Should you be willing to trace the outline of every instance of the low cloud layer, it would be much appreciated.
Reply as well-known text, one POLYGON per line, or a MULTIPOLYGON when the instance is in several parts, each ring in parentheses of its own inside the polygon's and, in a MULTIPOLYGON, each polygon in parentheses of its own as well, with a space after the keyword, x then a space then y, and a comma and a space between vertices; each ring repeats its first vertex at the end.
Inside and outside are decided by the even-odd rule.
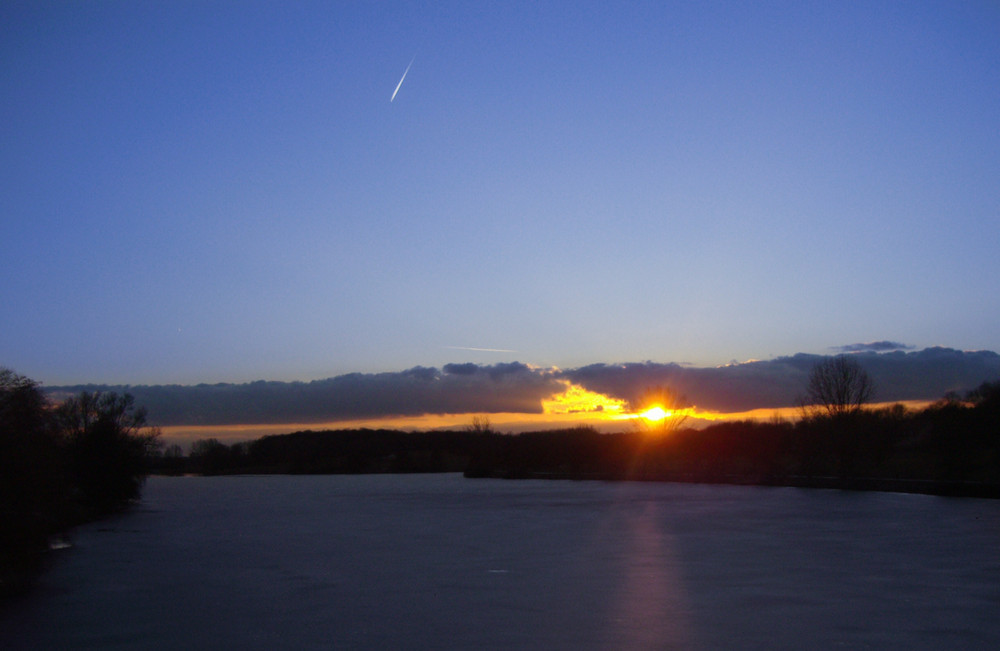
MULTIPOLYGON (((596 364, 574 369, 540 369, 517 362, 491 365, 447 364, 441 368, 416 367, 401 372, 369 374, 354 373, 311 382, 254 382, 245 384, 47 387, 47 391, 58 396, 82 391, 107 390, 133 393, 137 403, 146 406, 153 425, 221 425, 241 423, 303 423, 427 414, 506 413, 541 414, 542 401, 565 390, 567 380, 588 390, 627 401, 638 400, 650 387, 667 386, 701 409, 726 412, 793 406, 804 392, 810 370, 824 356, 800 354, 789 357, 709 368, 654 363, 596 364)), ((1000 380, 1000 355, 989 351, 965 352, 943 347, 907 353, 893 347, 894 352, 878 353, 867 350, 851 355, 872 375, 876 385, 875 401, 934 400, 951 391, 963 393, 986 381, 1000 380)), ((894 342, 875 342, 872 346, 894 342)))
POLYGON ((878 341, 866 343, 858 343, 832 347, 831 350, 840 353, 879 352, 885 352, 901 350, 912 350, 914 347, 902 343, 889 341, 878 341))
MULTIPOLYGON (((615 365, 597 364, 565 372, 566 377, 590 390, 629 400, 637 400, 648 387, 660 385, 670 387, 687 398, 687 402, 702 409, 724 412, 735 412, 756 409, 794 406, 804 393, 810 371, 824 356, 798 353, 794 356, 709 368, 695 368, 671 364, 650 363, 615 365)), ((935 400, 951 390, 962 393, 984 382, 1000 379, 1000 354, 988 351, 965 352, 947 348, 929 348, 914 352, 893 351, 888 353, 862 352, 851 354, 872 376, 876 389, 874 400, 881 402, 907 400, 935 400)))
POLYGON ((98 390, 126 391, 134 395, 137 403, 147 407, 151 423, 158 425, 219 425, 239 423, 302 423, 398 416, 479 412, 541 413, 541 400, 562 390, 563 386, 552 374, 541 373, 524 364, 515 362, 488 366, 468 364, 448 364, 443 369, 416 367, 400 372, 369 374, 355 373, 309 382, 274 382, 260 381, 242 384, 54 387, 49 392, 61 394, 98 390))

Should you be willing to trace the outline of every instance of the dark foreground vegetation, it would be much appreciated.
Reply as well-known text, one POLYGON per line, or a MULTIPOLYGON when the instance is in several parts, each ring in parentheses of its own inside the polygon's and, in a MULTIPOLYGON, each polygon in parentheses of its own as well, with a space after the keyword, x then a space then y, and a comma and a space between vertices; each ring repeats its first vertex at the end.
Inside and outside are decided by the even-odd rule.
POLYGON ((145 411, 135 407, 131 396, 112 393, 83 393, 67 400, 57 407, 47 402, 36 383, 7 369, 0 368, 0 600, 25 590, 42 566, 53 539, 75 525, 114 513, 139 498, 149 459, 157 449, 157 433, 145 427, 145 411))
POLYGON ((954 396, 916 413, 897 406, 879 410, 820 411, 797 422, 733 422, 713 425, 707 428, 601 434, 589 427, 508 435, 477 427, 461 432, 404 432, 389 430, 310 431, 264 437, 255 441, 228 446, 214 439, 196 441, 188 457, 167 453, 158 462, 158 472, 217 474, 259 473, 464 472, 467 477, 643 480, 831 487, 991 497, 1000 497, 1000 386, 1000 382, 983 385, 961 400, 954 396))

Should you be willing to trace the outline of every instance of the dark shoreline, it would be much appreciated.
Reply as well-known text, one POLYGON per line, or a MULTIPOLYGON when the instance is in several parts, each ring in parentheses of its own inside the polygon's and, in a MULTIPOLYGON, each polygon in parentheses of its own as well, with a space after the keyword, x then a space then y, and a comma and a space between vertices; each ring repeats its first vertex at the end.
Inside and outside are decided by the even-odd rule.
POLYGON ((725 477, 678 477, 634 476, 624 477, 609 473, 536 472, 464 475, 469 479, 494 478, 515 480, 522 479, 577 481, 605 481, 610 482, 631 481, 693 484, 804 488, 811 489, 842 490, 864 492, 887 492, 963 498, 1000 499, 1000 484, 965 481, 946 481, 911 479, 874 478, 808 477, 765 478, 729 476, 725 477))
MULTIPOLYGON (((797 488, 856 491, 861 492, 887 492, 930 495, 934 496, 991 499, 1000 499, 1000 483, 866 477, 844 478, 833 476, 812 477, 800 476, 777 478, 766 478, 743 476, 666 477, 651 475, 622 476, 614 473, 585 473, 534 471, 518 472, 473 473, 467 471, 461 474, 467 479, 543 480, 564 481, 645 482, 797 488)), ((154 476, 218 476, 222 474, 232 476, 362 474, 426 474, 459 473, 463 471, 452 468, 444 470, 376 471, 361 473, 293 472, 278 472, 258 469, 226 473, 186 473, 154 472, 154 476)))

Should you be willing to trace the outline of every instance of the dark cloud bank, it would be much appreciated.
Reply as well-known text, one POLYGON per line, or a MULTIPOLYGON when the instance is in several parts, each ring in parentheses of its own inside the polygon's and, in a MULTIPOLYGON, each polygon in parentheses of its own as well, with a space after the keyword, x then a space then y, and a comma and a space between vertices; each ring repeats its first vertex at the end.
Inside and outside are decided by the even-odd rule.
MULTIPOLYGON (((565 379, 591 390, 625 400, 638 399, 647 389, 657 386, 670 387, 700 409, 727 412, 794 406, 805 387, 809 371, 824 356, 801 354, 788 357, 709 368, 696 368, 648 362, 615 365, 597 364, 574 369, 538 369, 518 362, 485 366, 473 364, 447 364, 440 369, 419 367, 399 372, 370 374, 355 373, 309 382, 253 382, 244 384, 50 387, 47 391, 57 395, 89 390, 127 391, 148 409, 151 422, 158 425, 206 425, 328 422, 337 420, 453 413, 541 413, 541 401, 563 390, 565 379)), ((875 378, 876 401, 935 400, 950 391, 963 393, 986 381, 1000 380, 1000 355, 990 351, 963 352, 945 347, 906 353, 892 342, 874 342, 851 354, 875 378), (893 352, 873 352, 890 348, 893 352)))
POLYGON ((877 341, 875 342, 850 344, 841 346, 832 347, 831 350, 840 353, 879 352, 885 352, 901 350, 910 350, 914 348, 903 343, 888 341, 877 341))

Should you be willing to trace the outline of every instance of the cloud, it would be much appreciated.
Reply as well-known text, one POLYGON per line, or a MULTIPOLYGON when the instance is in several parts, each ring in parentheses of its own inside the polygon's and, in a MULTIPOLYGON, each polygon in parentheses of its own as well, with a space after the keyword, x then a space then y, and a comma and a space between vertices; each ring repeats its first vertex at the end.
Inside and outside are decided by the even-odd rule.
MULTIPOLYGON (((441 369, 420 366, 398 372, 368 374, 354 373, 311 382, 253 382, 244 384, 50 387, 45 390, 59 397, 81 391, 108 390, 133 393, 137 403, 147 407, 152 425, 210 425, 330 422, 344 420, 436 414, 503 413, 541 414, 543 401, 564 392, 568 383, 613 398, 634 402, 652 387, 664 386, 685 397, 688 403, 703 410, 733 412, 794 406, 804 391, 811 368, 825 356, 800 354, 787 357, 708 368, 659 363, 595 364, 574 369, 544 369, 517 362, 482 365, 470 363, 447 364, 441 369)), ((920 351, 856 352, 853 357, 874 377, 877 401, 940 399, 947 391, 966 392, 984 382, 1000 379, 1000 354, 988 351, 965 352, 947 348, 930 348, 920 351)))
POLYGON ((855 357, 873 377, 876 389, 875 399, 879 401, 890 401, 910 399, 939 399, 947 392, 952 391, 962 394, 984 382, 1000 379, 1000 355, 990 351, 961 351, 940 346, 913 352, 896 351, 882 354, 864 353, 855 357))
POLYGON ((258 381, 244 384, 53 387, 46 391, 63 396, 85 390, 110 390, 134 394, 137 404, 147 407, 151 423, 158 425, 216 425, 244 423, 324 422, 338 420, 435 414, 515 412, 529 414, 542 412, 542 400, 562 391, 564 387, 551 373, 535 370, 524 364, 516 362, 496 365, 448 364, 443 372, 433 367, 416 367, 398 372, 370 374, 353 373, 311 382, 276 382, 258 381))
MULTIPOLYGON (((810 371, 824 356, 801 353, 788 357, 708 368, 683 367, 677 364, 646 363, 613 365, 598 364, 562 372, 562 376, 590 390, 629 401, 637 400, 647 388, 660 385, 668 386, 700 409, 727 412, 794 406, 804 392, 810 371)), ((877 401, 932 400, 940 398, 948 391, 965 392, 985 381, 1000 378, 1000 355, 989 351, 964 352, 948 348, 930 348, 916 352, 893 351, 888 353, 860 352, 853 357, 873 376, 877 401)))
POLYGON ((858 343, 832 347, 831 350, 842 353, 875 352, 884 352, 900 350, 912 350, 914 347, 902 343, 882 340, 874 342, 864 343, 858 343))
POLYGON ((660 364, 651 362, 616 365, 598 364, 564 372, 564 377, 586 389, 629 401, 637 401, 650 387, 665 386, 684 397, 687 403, 703 409, 722 411, 744 411, 757 408, 795 405, 796 395, 801 394, 810 369, 820 357, 798 355, 767 362, 753 362, 714 368, 687 367, 676 364, 660 364))
POLYGON ((472 363, 468 363, 460 364, 453 363, 444 365, 443 370, 445 373, 459 375, 474 375, 479 369, 479 365, 472 363))

